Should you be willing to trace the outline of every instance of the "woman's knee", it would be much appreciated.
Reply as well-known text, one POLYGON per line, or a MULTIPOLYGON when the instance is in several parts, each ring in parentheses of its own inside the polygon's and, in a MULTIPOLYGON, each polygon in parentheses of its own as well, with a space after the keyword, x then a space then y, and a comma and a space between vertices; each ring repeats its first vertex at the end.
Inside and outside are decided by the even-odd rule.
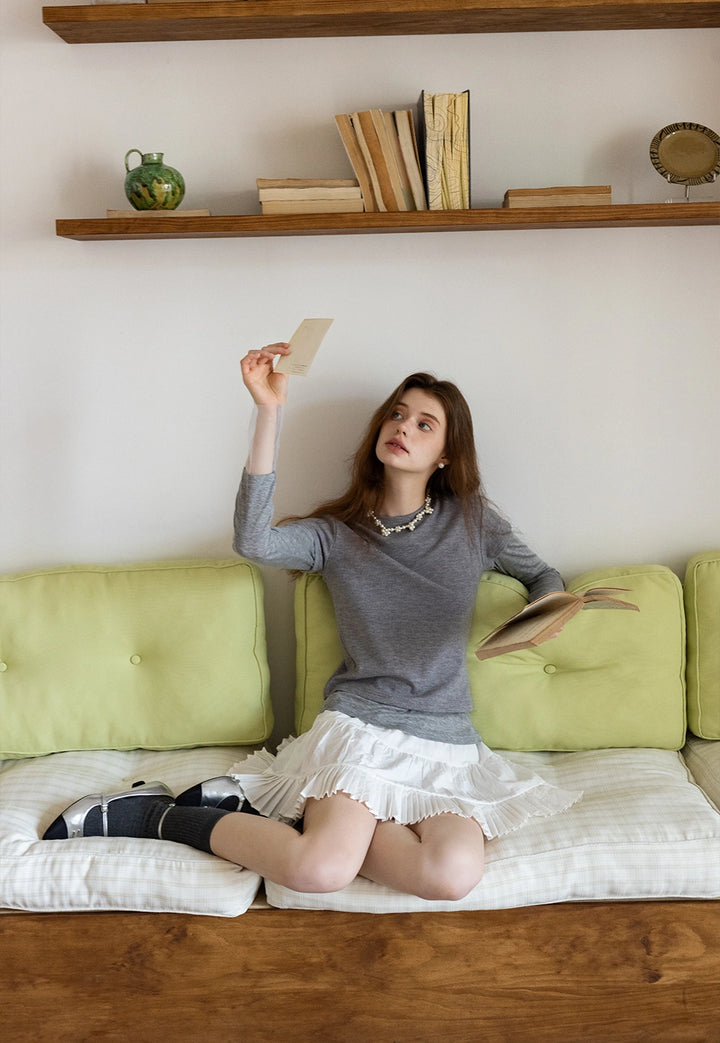
POLYGON ((481 882, 484 872, 484 859, 481 854, 462 848, 452 848, 433 852, 428 859, 424 875, 422 897, 428 900, 443 901, 458 901, 464 898, 481 882))
POLYGON ((357 875, 359 867, 354 861, 321 851, 311 849, 302 853, 291 868, 289 886, 294 890, 304 893, 330 893, 339 891, 348 886, 357 875))
POLYGON ((295 890, 307 893, 329 893, 341 890, 355 879, 363 863, 377 824, 375 818, 366 807, 342 792, 319 800, 309 800, 306 806, 304 831, 293 851, 290 873, 293 882, 289 884, 295 890))

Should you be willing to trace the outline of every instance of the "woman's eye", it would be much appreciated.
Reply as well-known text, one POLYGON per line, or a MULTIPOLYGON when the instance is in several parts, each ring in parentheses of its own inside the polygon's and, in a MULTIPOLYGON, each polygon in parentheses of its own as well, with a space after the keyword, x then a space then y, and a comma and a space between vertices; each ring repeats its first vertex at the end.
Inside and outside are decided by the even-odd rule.
POLYGON ((431 426, 428 422, 422 421, 419 423, 419 427, 424 430, 430 431, 432 430, 431 426))

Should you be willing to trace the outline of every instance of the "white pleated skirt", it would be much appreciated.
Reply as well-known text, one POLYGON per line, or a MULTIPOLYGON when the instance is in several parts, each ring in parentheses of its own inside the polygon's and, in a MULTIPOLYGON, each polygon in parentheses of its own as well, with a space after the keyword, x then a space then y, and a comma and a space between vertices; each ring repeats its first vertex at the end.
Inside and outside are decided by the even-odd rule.
POLYGON ((249 802, 264 816, 291 823, 301 819, 308 798, 322 798, 341 792, 366 805, 378 820, 412 824, 446 812, 477 820, 488 839, 513 831, 534 817, 552 815, 565 810, 583 796, 553 786, 531 771, 510 763, 482 743, 459 745, 418 738, 401 731, 374 726, 336 711, 322 711, 308 732, 283 742, 275 756, 264 749, 233 765, 229 773, 237 780, 249 802))

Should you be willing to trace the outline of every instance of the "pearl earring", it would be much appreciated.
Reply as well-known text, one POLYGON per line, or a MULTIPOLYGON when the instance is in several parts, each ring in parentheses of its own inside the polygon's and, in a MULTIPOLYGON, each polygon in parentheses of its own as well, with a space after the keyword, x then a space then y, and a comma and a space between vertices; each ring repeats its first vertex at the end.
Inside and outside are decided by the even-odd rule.
POLYGON ((438 464, 438 468, 440 469, 444 469, 445 465, 442 461, 438 464))

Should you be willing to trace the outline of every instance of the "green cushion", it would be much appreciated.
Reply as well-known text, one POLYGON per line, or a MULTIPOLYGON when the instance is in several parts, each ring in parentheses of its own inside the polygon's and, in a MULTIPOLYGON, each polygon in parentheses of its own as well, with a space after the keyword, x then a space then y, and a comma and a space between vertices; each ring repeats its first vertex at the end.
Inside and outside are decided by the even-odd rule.
POLYGON ((688 563, 685 581, 685 600, 687 623, 687 651, 688 721, 690 729, 698 736, 708 739, 720 739, 720 550, 695 555, 688 563))
MULTIPOLYGON (((517 581, 496 573, 485 573, 480 585, 468 653, 468 668, 475 709, 472 717, 485 742, 493 748, 527 751, 548 750, 580 750, 617 747, 681 748, 685 737, 685 641, 682 590, 678 577, 662 565, 598 570, 578 577, 568 588, 578 592, 598 585, 630 588, 624 598, 639 605, 640 613, 611 610, 585 610, 571 621, 560 636, 534 650, 510 654, 480 663, 473 651, 483 636, 527 602, 525 590, 517 581)), ((342 658, 330 596, 323 581, 315 575, 301 578, 296 593, 297 667, 296 728, 305 731, 321 708, 323 686, 342 658)))
POLYGON ((255 744, 266 740, 272 728, 265 643, 262 586, 258 569, 242 559, 212 562, 166 562, 114 567, 70 567, 0 577, 0 696, 2 708, 0 758, 25 757, 70 750, 149 748, 158 750, 215 745, 255 744))

